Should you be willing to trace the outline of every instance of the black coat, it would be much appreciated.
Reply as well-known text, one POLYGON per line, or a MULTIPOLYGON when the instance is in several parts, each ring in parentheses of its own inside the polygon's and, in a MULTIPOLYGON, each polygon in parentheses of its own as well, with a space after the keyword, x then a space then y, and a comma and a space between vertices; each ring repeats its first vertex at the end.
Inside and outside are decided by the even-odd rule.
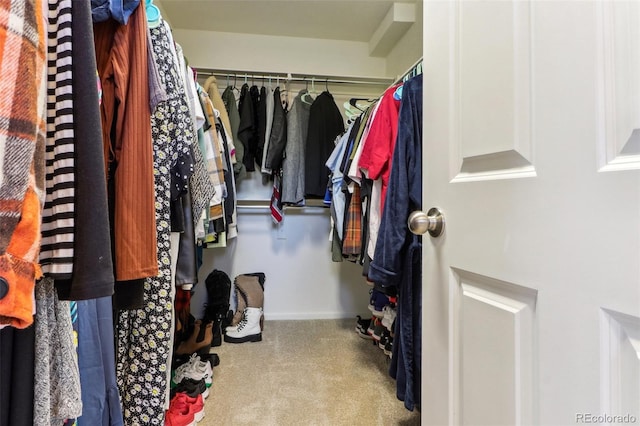
POLYGON ((327 187, 329 172, 325 164, 334 148, 335 139, 345 131, 342 117, 333 97, 329 92, 325 91, 318 96, 310 107, 309 125, 305 153, 305 192, 307 197, 318 198, 324 197, 327 187))

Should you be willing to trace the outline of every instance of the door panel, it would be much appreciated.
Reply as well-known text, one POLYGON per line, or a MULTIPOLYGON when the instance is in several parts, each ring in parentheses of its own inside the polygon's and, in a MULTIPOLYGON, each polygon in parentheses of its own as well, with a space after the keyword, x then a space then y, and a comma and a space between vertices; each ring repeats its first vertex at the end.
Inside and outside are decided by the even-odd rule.
POLYGON ((640 413, 640 318, 618 312, 602 309, 601 314, 601 370, 602 374, 601 385, 601 403, 604 411, 608 413, 640 413))
POLYGON ((454 424, 497 425, 531 424, 534 389, 533 376, 533 362, 535 355, 534 311, 537 291, 454 268, 452 272, 452 283, 456 288, 453 299, 454 309, 450 324, 454 334, 452 356, 453 376, 461 391, 454 395, 457 417, 454 424))
POLYGON ((435 205, 443 212, 447 226, 441 238, 423 237, 423 345, 422 410, 425 425, 523 424, 575 425, 579 415, 632 415, 640 421, 640 182, 640 146, 635 146, 634 133, 640 126, 640 4, 632 2, 512 1, 424 2, 424 88, 423 205, 426 210, 435 205))
POLYGON ((463 2, 452 5, 454 18, 451 22, 452 48, 452 80, 451 101, 453 112, 451 132, 453 139, 452 177, 454 181, 470 181, 484 179, 500 179, 535 175, 531 134, 531 54, 531 4, 516 2, 463 2))
POLYGON ((602 171, 610 171, 640 168, 640 54, 640 2, 600 2, 597 8, 598 42, 599 96, 598 100, 599 118, 601 128, 599 164, 602 171))

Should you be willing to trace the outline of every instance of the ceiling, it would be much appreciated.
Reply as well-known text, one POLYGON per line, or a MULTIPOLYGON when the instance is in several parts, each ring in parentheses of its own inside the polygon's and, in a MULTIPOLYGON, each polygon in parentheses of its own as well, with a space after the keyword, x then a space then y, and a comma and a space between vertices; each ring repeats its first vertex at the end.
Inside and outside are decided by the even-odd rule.
MULTIPOLYGON (((163 15, 175 29, 187 29, 265 35, 342 40, 368 42, 395 1, 379 0, 338 1, 332 0, 155 0, 155 4, 161 7, 163 15)), ((415 3, 415 0, 399 0, 405 3, 415 3)))

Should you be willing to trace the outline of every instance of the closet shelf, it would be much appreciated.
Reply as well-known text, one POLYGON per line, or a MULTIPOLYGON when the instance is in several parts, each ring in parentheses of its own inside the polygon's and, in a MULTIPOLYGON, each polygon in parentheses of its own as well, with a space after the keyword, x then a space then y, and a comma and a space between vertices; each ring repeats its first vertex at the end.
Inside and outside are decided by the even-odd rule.
POLYGON ((194 68, 200 76, 214 76, 223 78, 236 79, 237 81, 252 80, 275 80, 279 79, 284 81, 305 82, 311 83, 313 81, 319 84, 323 83, 334 84, 371 85, 388 87, 395 80, 391 78, 365 77, 317 75, 310 74, 271 72, 257 71, 235 70, 212 69, 206 68, 194 68))

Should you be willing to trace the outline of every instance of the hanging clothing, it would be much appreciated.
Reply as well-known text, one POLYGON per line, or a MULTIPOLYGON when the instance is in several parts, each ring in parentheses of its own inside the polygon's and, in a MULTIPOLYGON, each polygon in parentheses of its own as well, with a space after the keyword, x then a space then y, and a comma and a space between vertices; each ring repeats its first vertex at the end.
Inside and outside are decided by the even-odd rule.
POLYGON ((225 229, 227 239, 234 238, 237 236, 236 205, 236 194, 235 183, 231 163, 231 153, 228 142, 226 138, 226 133, 223 128, 223 123, 218 119, 216 123, 216 127, 218 135, 218 139, 222 142, 223 154, 224 152, 223 159, 225 165, 223 174, 225 182, 226 194, 224 199, 225 229))
POLYGON ((241 89, 240 99, 238 107, 240 116, 240 122, 238 130, 238 137, 244 146, 245 147, 243 161, 247 172, 255 171, 255 161, 256 129, 257 125, 256 121, 256 115, 254 111, 254 105, 251 96, 249 86, 245 83, 241 89))
POLYGON ((346 207, 346 194, 342 191, 343 175, 339 168, 340 161, 343 157, 350 138, 356 126, 356 122, 353 122, 339 140, 325 165, 331 172, 331 192, 332 190, 331 209, 332 215, 334 219, 332 228, 335 230, 334 239, 335 247, 337 251, 333 252, 334 256, 332 258, 342 262, 342 243, 344 236, 343 230, 346 207))
POLYGON ((57 297, 52 278, 45 278, 36 283, 36 296, 37 312, 35 318, 35 344, 34 407, 33 426, 48 426, 62 423, 67 419, 74 419, 82 414, 82 406, 80 377, 76 349, 73 341, 74 337, 69 302, 60 302, 57 297))
POLYGON ((310 104, 302 101, 302 96, 308 93, 306 90, 301 90, 294 99, 290 110, 287 115, 287 139, 283 163, 283 185, 282 202, 288 204, 298 204, 304 202, 305 188, 304 186, 305 146, 309 124, 310 104))
POLYGON ((334 147, 334 142, 337 136, 341 135, 344 131, 343 119, 330 92, 324 91, 317 97, 311 106, 310 111, 308 133, 305 152, 305 192, 308 197, 323 198, 327 189, 328 177, 328 171, 325 167, 325 163, 329 157, 334 147))
POLYGON ((274 110, 275 106, 274 93, 273 89, 270 87, 265 90, 265 107, 266 111, 265 134, 265 142, 263 147, 262 154, 261 165, 262 163, 261 171, 264 175, 271 176, 272 170, 266 167, 265 167, 273 121, 274 110))
POLYGON ((398 130, 398 117, 400 105, 400 101, 396 100, 393 96, 398 85, 395 85, 387 89, 381 98, 374 120, 370 125, 367 142, 362 151, 358 164, 361 169, 365 169, 367 173, 367 177, 373 180, 382 179, 382 188, 380 210, 383 211, 392 161, 398 130))
POLYGON ((100 116, 98 88, 95 79, 84 77, 96 74, 95 46, 93 40, 93 27, 89 2, 73 2, 72 13, 73 73, 76 77, 73 82, 74 92, 73 104, 74 132, 77 141, 83 141, 75 145, 76 165, 76 173, 83 178, 75 180, 75 245, 73 265, 73 276, 71 280, 56 280, 55 284, 60 300, 82 300, 93 298, 111 296, 114 290, 114 278, 109 221, 105 171, 100 116))
POLYGON ((105 297, 77 302, 77 319, 75 323, 78 339, 78 363, 80 374, 83 409, 82 416, 77 419, 78 426, 123 426, 124 424, 119 392, 116 380, 116 366, 114 346, 114 332, 111 297, 105 297))
POLYGON ((266 89, 263 85, 260 89, 257 110, 257 137, 256 160, 261 171, 263 167, 263 154, 265 146, 265 141, 267 121, 267 99, 266 101, 267 93, 266 89))
POLYGON ((421 237, 411 234, 406 225, 406 221, 411 211, 422 210, 422 74, 405 83, 399 115, 398 139, 393 153, 386 207, 383 213, 379 237, 376 244, 375 257, 370 265, 369 280, 382 287, 398 287, 398 312, 391 368, 390 373, 397 381, 397 397, 404 401, 405 407, 411 411, 420 401, 421 327, 421 237))
MULTIPOLYGON (((234 165, 238 161, 236 155, 236 149, 235 145, 237 140, 237 134, 233 134, 231 122, 229 115, 226 108, 226 104, 221 95, 218 86, 216 76, 211 76, 205 81, 204 88, 212 102, 213 106, 219 113, 220 120, 222 121, 227 141, 231 149, 232 162, 234 165)), ((233 103, 235 106, 235 99, 233 103)))
POLYGON ((140 0, 91 0, 93 22, 102 22, 112 18, 120 23, 124 25, 127 24, 129 18, 135 9, 139 6, 140 0))
POLYGON ((240 123, 240 117, 233 87, 229 86, 223 91, 222 98, 224 104, 224 108, 228 114, 230 127, 228 129, 231 133, 231 137, 234 142, 236 150, 236 162, 234 165, 234 174, 239 178, 245 177, 246 171, 243 163, 244 159, 244 154, 246 149, 243 143, 238 136, 238 131, 240 123))
MULTIPOLYGON (((117 320, 117 380, 121 395, 125 424, 162 424, 164 414, 165 392, 168 386, 166 368, 172 349, 171 341, 173 309, 170 251, 171 218, 170 203, 176 183, 175 172, 170 170, 189 156, 193 137, 191 121, 176 57, 171 52, 171 40, 164 24, 150 29, 154 54, 168 97, 168 102, 158 104, 151 121, 154 154, 153 159, 156 193, 156 209, 155 226, 157 230, 159 243, 157 264, 160 271, 160 275, 145 279, 143 308, 139 310, 119 312, 117 320)), ((184 178, 177 181, 184 185, 184 178)))
POLYGON ((73 73, 72 0, 53 0, 49 2, 48 19, 48 50, 47 55, 48 71, 47 102, 47 134, 45 160, 46 164, 46 193, 42 219, 42 238, 40 256, 40 261, 43 273, 48 276, 60 279, 70 279, 73 271, 75 222, 75 188, 76 184, 74 120, 73 73))
POLYGON ((0 9, 0 50, 13 52, 0 58, 1 77, 0 82, 0 296, 0 327, 7 325, 24 328, 32 324, 34 309, 33 298, 35 279, 41 275, 37 262, 40 244, 41 200, 40 196, 44 190, 44 146, 46 134, 46 96, 45 40, 47 28, 45 14, 40 0, 15 2, 0 9))
POLYGON ((270 169, 275 172, 282 166, 283 155, 287 141, 287 124, 286 111, 281 101, 281 93, 279 88, 274 89, 274 111, 269 144, 265 166, 265 168, 270 169))
POLYGON ((200 89, 200 100, 205 113, 205 123, 201 141, 205 150, 207 168, 214 194, 209 203, 208 220, 215 220, 223 216, 222 207, 223 200, 226 195, 227 190, 225 182, 224 169, 224 161, 223 157, 224 149, 219 137, 216 122, 215 110, 209 97, 205 91, 200 89))
POLYGON ((0 329, 0 424, 15 426, 33 426, 35 358, 35 327, 32 325, 24 329, 18 329, 11 327, 0 329))
POLYGON ((111 181, 117 201, 113 200, 114 210, 114 261, 117 280, 133 280, 158 275, 157 254, 157 239, 155 226, 153 164, 150 123, 147 51, 147 21, 144 7, 139 7, 132 13, 127 25, 120 25, 114 19, 95 24, 94 31, 97 65, 103 92, 103 99, 101 107, 103 140, 107 174, 107 179, 111 181))

